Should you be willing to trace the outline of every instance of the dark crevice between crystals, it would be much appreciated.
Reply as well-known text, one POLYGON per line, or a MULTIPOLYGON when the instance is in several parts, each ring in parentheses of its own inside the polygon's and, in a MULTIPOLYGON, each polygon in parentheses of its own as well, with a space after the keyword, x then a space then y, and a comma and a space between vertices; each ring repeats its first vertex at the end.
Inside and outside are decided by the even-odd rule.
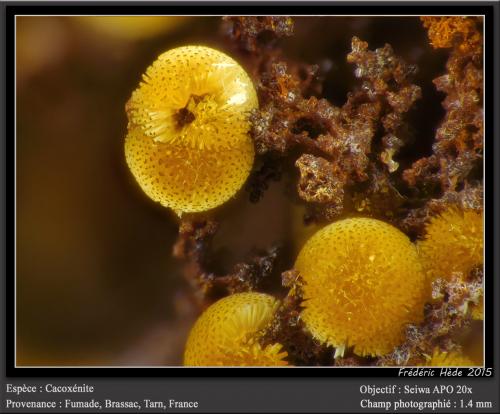
POLYGON ((177 128, 180 129, 187 125, 191 123, 195 120, 195 115, 190 111, 186 108, 181 108, 181 109, 177 111, 174 115, 174 119, 176 123, 177 128))

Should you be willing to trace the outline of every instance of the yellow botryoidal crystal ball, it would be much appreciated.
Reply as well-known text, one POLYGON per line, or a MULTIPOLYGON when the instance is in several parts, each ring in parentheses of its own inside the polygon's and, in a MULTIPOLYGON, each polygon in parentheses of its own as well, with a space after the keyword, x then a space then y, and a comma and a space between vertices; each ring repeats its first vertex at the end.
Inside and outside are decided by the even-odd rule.
POLYGON ((187 46, 173 49, 161 55, 147 70, 140 85, 133 93, 127 105, 129 129, 125 145, 127 163, 139 184, 149 197, 178 213, 206 211, 222 204, 235 195, 247 178, 253 165, 254 151, 253 143, 249 133, 250 126, 249 113, 259 105, 253 83, 241 66, 230 57, 216 50, 201 46, 187 46))
POLYGON ((232 197, 245 181, 250 171, 253 157, 253 147, 251 141, 241 142, 240 148, 228 148, 223 151, 201 150, 196 150, 183 145, 172 145, 154 141, 142 133, 138 127, 129 131, 125 145, 127 163, 144 192, 152 199, 159 202, 164 206, 171 208, 180 215, 184 212, 195 212, 208 210, 222 204, 232 197))
POLYGON ((465 356, 461 353, 456 351, 447 352, 441 351, 436 348, 433 353, 432 357, 431 357, 424 363, 419 366, 440 367, 452 367, 473 366, 475 365, 472 360, 465 356))
POLYGON ((417 243, 424 268, 427 274, 431 279, 440 278, 449 278, 454 273, 460 272, 465 278, 475 265, 482 265, 483 261, 483 212, 471 210, 462 210, 457 207, 450 207, 441 214, 433 218, 426 227, 425 239, 417 243))
POLYGON ((266 328, 274 315, 279 303, 274 297, 261 293, 251 292, 230 295, 218 301, 209 307, 196 322, 190 333, 185 349, 184 360, 184 365, 189 366, 280 366, 287 365, 286 359, 287 353, 281 350, 282 346, 278 343, 262 347, 258 341, 262 330, 266 328))
POLYGON ((304 297, 302 318, 312 335, 323 343, 336 347, 336 356, 342 355, 346 347, 352 347, 355 353, 362 356, 373 356, 386 354, 403 341, 405 324, 418 322, 422 320, 425 294, 425 279, 415 247, 404 233, 384 222, 369 218, 349 218, 331 224, 316 233, 305 245, 298 256, 295 266, 304 281, 304 297))

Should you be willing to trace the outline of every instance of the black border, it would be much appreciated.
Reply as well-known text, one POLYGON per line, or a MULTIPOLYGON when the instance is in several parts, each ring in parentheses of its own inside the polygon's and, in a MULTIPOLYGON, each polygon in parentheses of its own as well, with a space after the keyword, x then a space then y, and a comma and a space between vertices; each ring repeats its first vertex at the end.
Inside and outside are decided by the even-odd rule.
MULTIPOLYGON (((498 317, 493 313, 494 272, 495 251, 499 251, 498 246, 494 246, 493 230, 494 200, 493 191, 500 186, 494 183, 494 172, 493 139, 498 139, 499 134, 493 134, 493 115, 499 108, 494 108, 493 67, 493 51, 499 49, 498 40, 493 36, 494 2, 477 2, 473 5, 465 5, 436 2, 423 4, 418 2, 392 3, 340 2, 330 3, 318 2, 296 3, 254 2, 227 3, 221 2, 191 2, 187 3, 129 2, 125 3, 90 2, 61 5, 54 2, 14 2, 1 5, 5 12, 6 44, 6 76, 5 80, 6 118, 5 151, 6 157, 6 214, 6 259, 6 357, 6 377, 115 377, 119 376, 140 377, 259 377, 398 377, 399 367, 355 368, 350 367, 320 368, 202 368, 167 367, 136 368, 132 367, 77 368, 15 367, 14 332, 14 285, 15 225, 14 217, 15 183, 14 108, 15 90, 14 73, 15 51, 15 15, 78 15, 121 14, 146 15, 163 14, 196 15, 258 14, 263 15, 354 15, 359 14, 396 15, 401 14, 434 15, 485 15, 485 107, 488 111, 485 115, 485 142, 489 144, 484 157, 486 182, 485 229, 485 282, 488 286, 485 298, 485 311, 488 316, 485 326, 485 367, 493 367, 493 350, 494 320, 498 317)), ((467 378, 467 369, 463 367, 461 380, 467 378)), ((439 369, 435 368, 434 378, 439 377, 439 369)), ((408 377, 416 380, 421 377, 408 377)))

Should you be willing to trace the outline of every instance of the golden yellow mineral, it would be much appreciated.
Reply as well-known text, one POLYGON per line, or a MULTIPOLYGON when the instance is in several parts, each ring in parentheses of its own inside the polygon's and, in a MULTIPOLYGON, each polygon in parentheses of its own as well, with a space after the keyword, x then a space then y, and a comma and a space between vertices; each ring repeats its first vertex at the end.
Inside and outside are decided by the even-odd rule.
POLYGON ((432 357, 429 358, 426 363, 420 365, 422 366, 447 367, 453 367, 472 366, 476 365, 468 358, 461 353, 456 351, 447 352, 441 351, 436 348, 433 353, 432 357))
POLYGON ((355 353, 362 356, 386 354, 403 341, 405 324, 418 322, 422 319, 425 296, 425 279, 415 247, 404 233, 384 222, 369 218, 350 218, 333 223, 316 233, 305 245, 298 256, 295 266, 304 281, 304 297, 302 318, 313 336, 323 343, 336 347, 336 356, 342 356, 346 347, 352 347, 355 353))
POLYGON ((475 265, 483 265, 483 213, 472 210, 463 210, 454 206, 449 208, 441 214, 431 219, 426 228, 426 234, 424 239, 418 243, 419 250, 426 273, 431 279, 440 278, 449 279, 453 273, 460 272, 465 278, 475 265))
POLYGON ((265 346, 260 345, 259 340, 261 334, 271 321, 279 304, 275 298, 269 295, 255 292, 249 292, 230 295, 218 301, 209 307, 196 322, 190 333, 185 349, 184 360, 184 365, 189 366, 280 366, 287 365, 286 359, 287 353, 282 351, 282 346, 278 343, 265 346))
POLYGON ((129 129, 125 145, 126 160, 130 169, 141 187, 149 197, 179 213, 205 211, 218 206, 230 199, 240 189, 250 173, 254 158, 254 148, 249 132, 250 126, 249 113, 258 106, 257 96, 251 80, 240 65, 222 52, 203 46, 186 46, 173 49, 161 55, 147 70, 140 85, 133 93, 127 105, 129 129))

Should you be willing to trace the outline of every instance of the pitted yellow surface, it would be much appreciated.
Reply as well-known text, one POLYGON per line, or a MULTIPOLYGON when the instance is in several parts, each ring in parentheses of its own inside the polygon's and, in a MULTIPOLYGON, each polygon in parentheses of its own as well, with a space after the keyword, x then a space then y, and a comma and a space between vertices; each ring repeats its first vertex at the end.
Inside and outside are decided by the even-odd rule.
POLYGON ((184 145, 173 145, 157 142, 146 136, 138 129, 133 129, 127 136, 125 146, 126 158, 128 165, 144 192, 152 199, 159 202, 164 206, 171 208, 178 213, 204 211, 222 204, 232 197, 245 181, 251 169, 253 157, 253 147, 250 141, 242 142, 239 148, 232 148, 217 152, 209 150, 201 151, 190 148, 184 145))
POLYGON ((139 184, 149 197, 178 213, 203 211, 211 209, 227 201, 240 189, 250 173, 254 158, 254 148, 249 132, 250 127, 249 116, 251 110, 258 107, 256 92, 250 78, 237 62, 221 52, 202 46, 187 46, 171 50, 161 55, 147 70, 140 85, 133 93, 127 105, 129 120, 129 132, 126 139, 125 152, 128 165, 139 184))
POLYGON ((415 247, 404 233, 384 222, 368 218, 350 218, 333 223, 319 231, 305 244, 298 257, 295 266, 303 278, 304 284, 303 320, 315 338, 337 348, 337 355, 342 355, 345 348, 352 346, 357 355, 384 355, 403 341, 404 324, 421 321, 423 314, 425 296, 425 279, 415 247))
POLYGON ((253 292, 230 295, 211 305, 201 316, 197 321, 191 331, 185 348, 184 365, 191 366, 266 366, 287 365, 285 359, 287 354, 281 350, 281 344, 274 344, 263 347, 258 342, 260 332, 269 324, 279 304, 277 300, 270 295, 253 292))
POLYGON ((450 207, 443 213, 431 219, 426 228, 426 236, 418 245, 425 271, 430 278, 448 278, 454 273, 461 272, 463 277, 467 276, 474 266, 483 264, 483 213, 471 210, 462 210, 457 207, 450 207))

